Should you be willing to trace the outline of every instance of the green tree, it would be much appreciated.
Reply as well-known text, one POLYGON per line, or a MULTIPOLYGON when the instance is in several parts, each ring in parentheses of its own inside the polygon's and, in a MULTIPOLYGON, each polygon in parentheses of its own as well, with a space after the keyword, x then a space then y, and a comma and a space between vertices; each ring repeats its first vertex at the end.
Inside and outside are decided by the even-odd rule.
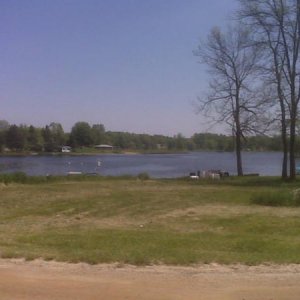
POLYGON ((60 149, 66 142, 66 136, 63 129, 62 125, 60 123, 52 122, 51 122, 49 126, 49 129, 51 133, 53 145, 55 149, 60 149))
POLYGON ((175 142, 175 146, 176 150, 182 150, 186 149, 186 142, 184 136, 180 133, 178 133, 178 134, 174 136, 175 142))
POLYGON ((91 130, 91 134, 93 142, 95 145, 98 144, 103 144, 105 141, 105 128, 103 124, 93 124, 91 130))
POLYGON ((26 143, 26 139, 25 130, 24 132, 23 128, 19 127, 16 125, 11 125, 8 129, 6 133, 6 145, 12 150, 21 151, 19 150, 24 150, 26 143))
POLYGON ((52 133, 48 125, 46 125, 45 128, 42 129, 42 134, 44 141, 44 150, 47 152, 51 152, 55 151, 55 145, 53 140, 52 133))
POLYGON ((71 130, 70 139, 72 146, 78 147, 77 146, 83 147, 81 146, 88 146, 86 147, 93 145, 93 140, 91 126, 86 122, 79 122, 75 123, 71 130))
POLYGON ((9 124, 6 120, 0 120, 0 151, 2 151, 5 146, 6 132, 9 128, 10 125, 9 124))
POLYGON ((28 129, 27 140, 27 142, 29 150, 34 151, 42 151, 44 142, 42 137, 41 130, 31 125, 30 125, 28 129))
POLYGON ((5 131, 9 129, 10 125, 8 121, 4 120, 0 120, 0 131, 5 131))

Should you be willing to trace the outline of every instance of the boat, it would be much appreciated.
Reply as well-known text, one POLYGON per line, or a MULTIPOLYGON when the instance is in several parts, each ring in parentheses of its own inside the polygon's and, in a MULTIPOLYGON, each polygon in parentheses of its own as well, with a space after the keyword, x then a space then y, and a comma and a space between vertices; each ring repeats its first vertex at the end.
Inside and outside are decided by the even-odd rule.
POLYGON ((84 174, 82 172, 78 171, 70 171, 66 173, 69 175, 79 175, 84 174))

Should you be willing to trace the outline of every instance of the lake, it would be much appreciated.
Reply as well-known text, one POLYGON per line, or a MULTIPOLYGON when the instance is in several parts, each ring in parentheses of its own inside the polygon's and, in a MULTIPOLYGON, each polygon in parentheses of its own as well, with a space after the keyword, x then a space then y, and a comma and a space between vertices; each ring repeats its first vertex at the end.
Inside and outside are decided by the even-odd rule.
MULTIPOLYGON (((68 155, 34 156, 0 156, 0 173, 23 172, 29 175, 64 175, 69 172, 98 173, 102 175, 109 175, 113 176, 126 175, 136 175, 143 172, 147 172, 151 177, 158 178, 170 178, 186 176, 191 172, 195 172, 212 169, 219 169, 227 171, 231 174, 236 174, 236 169, 235 154, 228 152, 193 152, 189 153, 165 154, 107 154, 74 156, 68 155)), ((281 167, 282 153, 278 152, 245 152, 243 155, 243 161, 244 173, 258 173, 261 175, 281 175, 281 167)))

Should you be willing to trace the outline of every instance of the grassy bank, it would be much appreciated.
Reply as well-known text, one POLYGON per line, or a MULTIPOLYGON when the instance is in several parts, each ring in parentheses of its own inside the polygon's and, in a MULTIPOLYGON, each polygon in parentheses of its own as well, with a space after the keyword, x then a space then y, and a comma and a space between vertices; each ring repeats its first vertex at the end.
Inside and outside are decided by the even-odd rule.
POLYGON ((275 193, 287 198, 294 194, 300 182, 288 183, 275 178, 259 178, 229 179, 220 182, 183 180, 142 180, 135 178, 79 178, 26 179, 21 183, 13 180, 0 183, 0 253, 2 257, 24 257, 28 259, 41 258, 75 262, 82 261, 91 263, 112 262, 139 264, 164 263, 168 264, 221 263, 242 263, 249 264, 272 263, 300 263, 300 208, 294 203, 283 201, 281 205, 271 206, 267 203, 260 203, 258 199, 272 198, 275 193), (295 207, 283 207, 287 204, 295 207))

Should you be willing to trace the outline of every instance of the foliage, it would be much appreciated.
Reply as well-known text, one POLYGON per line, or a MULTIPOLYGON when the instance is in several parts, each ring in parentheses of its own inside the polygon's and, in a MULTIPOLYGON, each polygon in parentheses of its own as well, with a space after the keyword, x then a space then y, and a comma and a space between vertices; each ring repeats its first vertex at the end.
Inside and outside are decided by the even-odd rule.
POLYGON ((91 129, 91 134, 93 142, 95 145, 104 144, 105 138, 105 128, 103 124, 94 124, 91 129))
MULTIPOLYGON (((53 122, 43 128, 20 125, 22 126, 13 125, 0 129, 0 151, 8 148, 12 151, 24 152, 28 151, 37 152, 60 152, 63 145, 71 145, 75 146, 75 151, 79 153, 91 152, 100 152, 92 146, 102 144, 108 144, 113 146, 115 151, 129 150, 130 151, 166 153, 169 151, 234 151, 234 141, 232 136, 222 134, 202 133, 196 133, 188 139, 181 134, 178 134, 173 137, 158 135, 139 134, 124 132, 119 132, 105 131, 103 124, 95 124, 91 126, 83 122, 78 122, 73 126, 74 130, 70 133, 65 133, 61 124, 53 122), (80 144, 89 144, 86 146, 80 146, 80 144)), ((245 137, 243 150, 256 151, 281 151, 280 136, 256 135, 245 137)))
POLYGON ((28 130, 27 141, 28 149, 31 151, 39 152, 43 150, 43 143, 42 136, 42 132, 40 129, 36 128, 31 125, 28 130))
POLYGON ((6 143, 8 147, 17 151, 20 150, 24 149, 26 144, 26 134, 22 127, 21 126, 19 127, 16 125, 11 125, 6 132, 6 143))
POLYGON ((150 179, 150 175, 146 172, 144 172, 137 175, 138 179, 143 180, 149 180, 150 179))
POLYGON ((93 144, 91 128, 89 124, 86 122, 77 122, 72 128, 70 136, 70 141, 72 146, 90 146, 93 144))

